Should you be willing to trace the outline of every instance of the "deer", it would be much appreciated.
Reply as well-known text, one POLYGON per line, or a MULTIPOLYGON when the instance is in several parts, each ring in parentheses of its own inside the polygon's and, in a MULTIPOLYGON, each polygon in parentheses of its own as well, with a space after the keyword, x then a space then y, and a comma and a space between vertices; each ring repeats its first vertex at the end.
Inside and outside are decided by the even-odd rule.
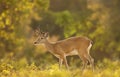
POLYGON ((72 37, 62 40, 55 42, 49 42, 48 39, 49 33, 47 32, 41 32, 41 31, 40 29, 36 29, 35 32, 37 34, 37 38, 34 42, 35 45, 44 44, 48 51, 59 59, 59 68, 61 68, 63 63, 63 61, 65 65, 68 70, 69 70, 69 68, 68 63, 66 58, 67 56, 78 55, 82 61, 83 64, 82 69, 82 70, 86 69, 86 67, 88 63, 89 62, 91 66, 91 67, 94 71, 94 60, 91 56, 90 54, 90 50, 92 46, 92 41, 86 37, 80 36, 72 37))

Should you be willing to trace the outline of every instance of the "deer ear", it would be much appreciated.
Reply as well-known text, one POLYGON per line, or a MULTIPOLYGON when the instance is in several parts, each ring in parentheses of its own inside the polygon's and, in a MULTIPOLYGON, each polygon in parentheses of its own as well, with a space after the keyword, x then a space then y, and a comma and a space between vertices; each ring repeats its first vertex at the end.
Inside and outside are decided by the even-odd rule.
POLYGON ((46 37, 50 36, 49 35, 49 33, 47 32, 43 35, 46 37))

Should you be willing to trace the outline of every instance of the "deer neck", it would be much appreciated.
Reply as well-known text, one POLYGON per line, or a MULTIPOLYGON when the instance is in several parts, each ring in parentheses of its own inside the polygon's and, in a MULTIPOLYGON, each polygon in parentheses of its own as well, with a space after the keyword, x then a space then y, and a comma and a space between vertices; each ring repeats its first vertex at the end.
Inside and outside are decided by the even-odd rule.
POLYGON ((51 53, 53 51, 53 47, 54 48, 52 43, 51 43, 46 39, 44 43, 44 44, 48 51, 49 50, 51 53))

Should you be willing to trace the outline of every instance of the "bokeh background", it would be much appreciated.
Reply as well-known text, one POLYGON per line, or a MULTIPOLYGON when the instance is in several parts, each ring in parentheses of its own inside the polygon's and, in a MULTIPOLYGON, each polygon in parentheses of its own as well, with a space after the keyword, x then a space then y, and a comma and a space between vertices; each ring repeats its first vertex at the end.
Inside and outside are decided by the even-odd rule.
MULTIPOLYGON (((106 59, 108 59, 112 61, 118 60, 119 62, 120 56, 120 0, 0 0, 0 59, 2 63, 5 61, 9 62, 10 61, 17 61, 25 64, 30 65, 33 63, 37 66, 42 66, 40 67, 45 68, 46 66, 54 64, 58 62, 58 59, 48 52, 47 52, 46 48, 42 45, 35 46, 33 43, 34 42, 36 38, 34 35, 34 30, 38 28, 39 27, 42 31, 47 32, 50 34, 49 41, 53 42, 67 38, 74 36, 85 36, 93 40, 93 46, 90 53, 93 57, 95 59, 95 63, 101 62, 106 59)), ((72 56, 70 57, 66 57, 68 58, 68 62, 71 67, 77 67, 81 65, 81 62, 78 56, 72 56)))

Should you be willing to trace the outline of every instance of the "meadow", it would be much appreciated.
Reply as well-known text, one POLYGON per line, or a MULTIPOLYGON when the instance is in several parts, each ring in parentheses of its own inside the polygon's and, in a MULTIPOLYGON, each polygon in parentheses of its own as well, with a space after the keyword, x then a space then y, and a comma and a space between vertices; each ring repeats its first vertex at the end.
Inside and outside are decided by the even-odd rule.
POLYGON ((101 62, 99 62, 95 64, 95 68, 94 72, 91 70, 89 66, 88 67, 88 68, 83 71, 81 71, 81 67, 78 67, 74 68, 70 67, 70 70, 67 70, 63 65, 62 69, 59 69, 59 67, 57 63, 52 65, 53 64, 49 65, 48 65, 43 68, 41 67, 43 66, 36 66, 34 62, 32 64, 28 65, 27 61, 24 57, 23 59, 21 59, 18 61, 16 61, 8 59, 2 60, 1 58, 0 65, 0 77, 120 77, 120 62, 118 61, 113 61, 106 59, 105 59, 101 62))

